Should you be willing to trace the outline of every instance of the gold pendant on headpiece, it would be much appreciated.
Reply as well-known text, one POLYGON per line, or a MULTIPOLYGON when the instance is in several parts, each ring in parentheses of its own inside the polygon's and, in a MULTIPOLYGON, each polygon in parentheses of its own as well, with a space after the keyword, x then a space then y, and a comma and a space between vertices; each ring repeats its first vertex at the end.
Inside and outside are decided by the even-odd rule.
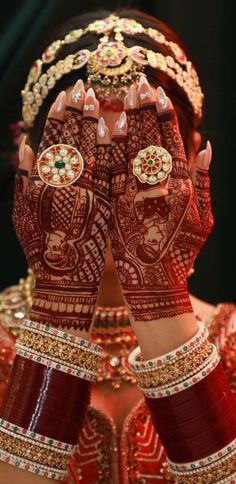
POLYGON ((87 64, 87 76, 88 82, 94 84, 95 89, 104 93, 108 96, 113 93, 117 96, 124 93, 132 82, 138 81, 147 66, 159 70, 176 82, 185 93, 197 117, 201 117, 203 96, 195 68, 187 58, 181 47, 173 41, 169 41, 162 32, 155 29, 143 27, 139 22, 128 18, 119 18, 113 14, 106 18, 94 21, 83 29, 76 29, 67 33, 63 39, 53 41, 46 49, 41 58, 34 63, 28 76, 26 84, 22 92, 23 102, 23 120, 26 128, 32 127, 41 105, 49 92, 63 76, 75 70, 79 70, 87 64), (64 46, 77 42, 80 38, 89 33, 94 33, 102 36, 99 40, 97 49, 91 52, 85 48, 56 60, 64 46), (142 34, 157 42, 157 47, 154 51, 138 46, 128 48, 125 44, 125 35, 131 35, 142 34), (158 52, 158 44, 163 44, 168 49, 169 55, 164 55, 158 52))
POLYGON ((70 185, 76 181, 81 175, 84 166, 83 159, 79 151, 75 148, 66 144, 57 144, 49 147, 42 152, 37 161, 37 166, 39 175, 43 182, 50 186, 57 187, 62 187, 70 185))
POLYGON ((134 175, 138 178, 140 182, 151 184, 155 184, 164 181, 172 170, 172 158, 168 151, 162 147, 150 145, 150 146, 144 149, 139 151, 138 155, 134 158, 133 163, 133 171, 134 175))

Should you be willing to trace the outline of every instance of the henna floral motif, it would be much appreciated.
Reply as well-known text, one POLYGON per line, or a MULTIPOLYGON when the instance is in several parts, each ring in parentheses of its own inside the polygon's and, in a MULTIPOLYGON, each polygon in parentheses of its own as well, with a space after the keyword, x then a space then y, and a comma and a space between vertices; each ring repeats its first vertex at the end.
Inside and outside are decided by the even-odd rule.
POLYGON ((100 280, 104 265, 104 260, 110 213, 109 193, 110 189, 109 154, 109 147, 103 146, 97 146, 96 138, 97 120, 90 118, 82 118, 78 111, 69 107, 66 111, 64 124, 49 118, 46 123, 45 130, 39 149, 39 153, 53 144, 62 143, 70 144, 79 150, 84 160, 84 169, 79 179, 71 186, 55 188, 44 184, 38 175, 35 166, 29 181, 28 193, 24 198, 23 193, 22 173, 17 173, 13 217, 17 234, 30 266, 35 276, 35 286, 33 296, 33 305, 31 313, 31 318, 37 321, 42 321, 55 326, 80 328, 82 330, 89 330, 97 297, 100 280))
POLYGON ((112 145, 112 191, 111 200, 112 220, 110 234, 115 262, 126 300, 135 319, 142 321, 156 320, 162 317, 169 317, 192 311, 187 288, 187 274, 213 226, 210 199, 208 174, 197 172, 198 180, 195 191, 188 168, 182 139, 179 130, 176 113, 172 110, 158 117, 154 112, 153 104, 144 108, 128 111, 128 131, 127 138, 115 136, 112 145), (172 156, 173 168, 167 180, 168 196, 158 196, 157 185, 153 186, 140 182, 132 172, 132 162, 140 150, 150 144, 164 147, 172 156))

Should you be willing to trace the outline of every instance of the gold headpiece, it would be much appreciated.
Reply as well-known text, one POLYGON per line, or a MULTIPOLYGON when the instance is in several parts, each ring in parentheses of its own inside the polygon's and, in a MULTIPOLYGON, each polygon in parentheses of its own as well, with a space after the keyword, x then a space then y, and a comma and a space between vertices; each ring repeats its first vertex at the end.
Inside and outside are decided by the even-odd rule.
POLYGON ((22 92, 23 104, 23 120, 26 128, 32 127, 43 101, 59 79, 70 72, 81 68, 87 64, 88 83, 95 84, 98 89, 111 89, 121 91, 127 91, 127 86, 132 82, 138 79, 144 72, 146 65, 164 72, 176 82, 185 92, 197 117, 201 118, 202 110, 203 96, 196 71, 191 62, 187 60, 185 53, 175 42, 168 41, 162 33, 152 28, 145 28, 139 23, 134 20, 111 15, 107 18, 90 23, 86 28, 70 31, 63 39, 52 42, 44 52, 41 59, 36 60, 30 70, 25 87, 22 92), (85 48, 69 55, 53 64, 42 74, 44 64, 50 64, 54 61, 60 50, 65 45, 75 42, 87 33, 95 33, 102 36, 96 50, 91 52, 85 48), (171 55, 166 56, 139 46, 129 48, 125 46, 123 34, 134 35, 138 33, 149 36, 159 44, 163 44, 169 48, 171 55), (114 40, 110 40, 110 36, 113 32, 114 40))

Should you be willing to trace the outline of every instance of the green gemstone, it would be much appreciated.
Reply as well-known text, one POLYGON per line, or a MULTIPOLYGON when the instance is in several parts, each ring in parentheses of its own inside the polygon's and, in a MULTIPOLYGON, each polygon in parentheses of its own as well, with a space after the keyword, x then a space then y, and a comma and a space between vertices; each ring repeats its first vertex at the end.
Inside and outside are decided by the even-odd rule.
POLYGON ((65 162, 61 161, 56 161, 54 166, 59 169, 61 169, 65 168, 65 162))
POLYGON ((150 159, 146 161, 148 162, 147 163, 150 165, 151 165, 155 162, 151 159, 150 159))

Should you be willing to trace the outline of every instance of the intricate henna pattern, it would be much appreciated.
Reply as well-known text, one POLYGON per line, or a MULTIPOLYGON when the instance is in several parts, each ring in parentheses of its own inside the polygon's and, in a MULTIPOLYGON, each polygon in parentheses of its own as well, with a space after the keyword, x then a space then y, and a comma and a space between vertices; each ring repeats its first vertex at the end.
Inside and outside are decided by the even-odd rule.
POLYGON ((109 146, 96 147, 96 132, 97 122, 93 119, 85 118, 78 123, 78 112, 72 109, 67 110, 63 126, 52 119, 47 120, 44 133, 39 152, 53 144, 63 142, 73 145, 80 150, 84 160, 84 169, 79 179, 73 184, 67 187, 54 188, 44 184, 34 170, 29 182, 27 197, 23 197, 23 187, 21 174, 17 174, 13 218, 17 234, 30 266, 35 274, 35 282, 31 319, 60 327, 72 327, 84 330, 89 330, 98 293, 98 289, 104 265, 104 260, 110 215, 110 207, 109 192, 110 188, 109 153, 109 146))
POLYGON ((112 191, 111 200, 112 220, 110 234, 115 263, 126 301, 135 319, 142 321, 148 321, 192 311, 187 288, 187 274, 213 226, 209 189, 209 180, 202 174, 198 174, 197 195, 196 195, 188 168, 182 140, 178 126, 177 117, 174 111, 170 111, 158 118, 154 113, 153 105, 140 110, 128 111, 128 132, 127 139, 117 137, 112 140, 112 191), (159 185, 151 186, 138 180, 132 172, 132 161, 140 149, 150 143, 161 145, 172 154, 173 168, 168 179, 168 193, 167 197, 159 196, 156 190, 159 185))

